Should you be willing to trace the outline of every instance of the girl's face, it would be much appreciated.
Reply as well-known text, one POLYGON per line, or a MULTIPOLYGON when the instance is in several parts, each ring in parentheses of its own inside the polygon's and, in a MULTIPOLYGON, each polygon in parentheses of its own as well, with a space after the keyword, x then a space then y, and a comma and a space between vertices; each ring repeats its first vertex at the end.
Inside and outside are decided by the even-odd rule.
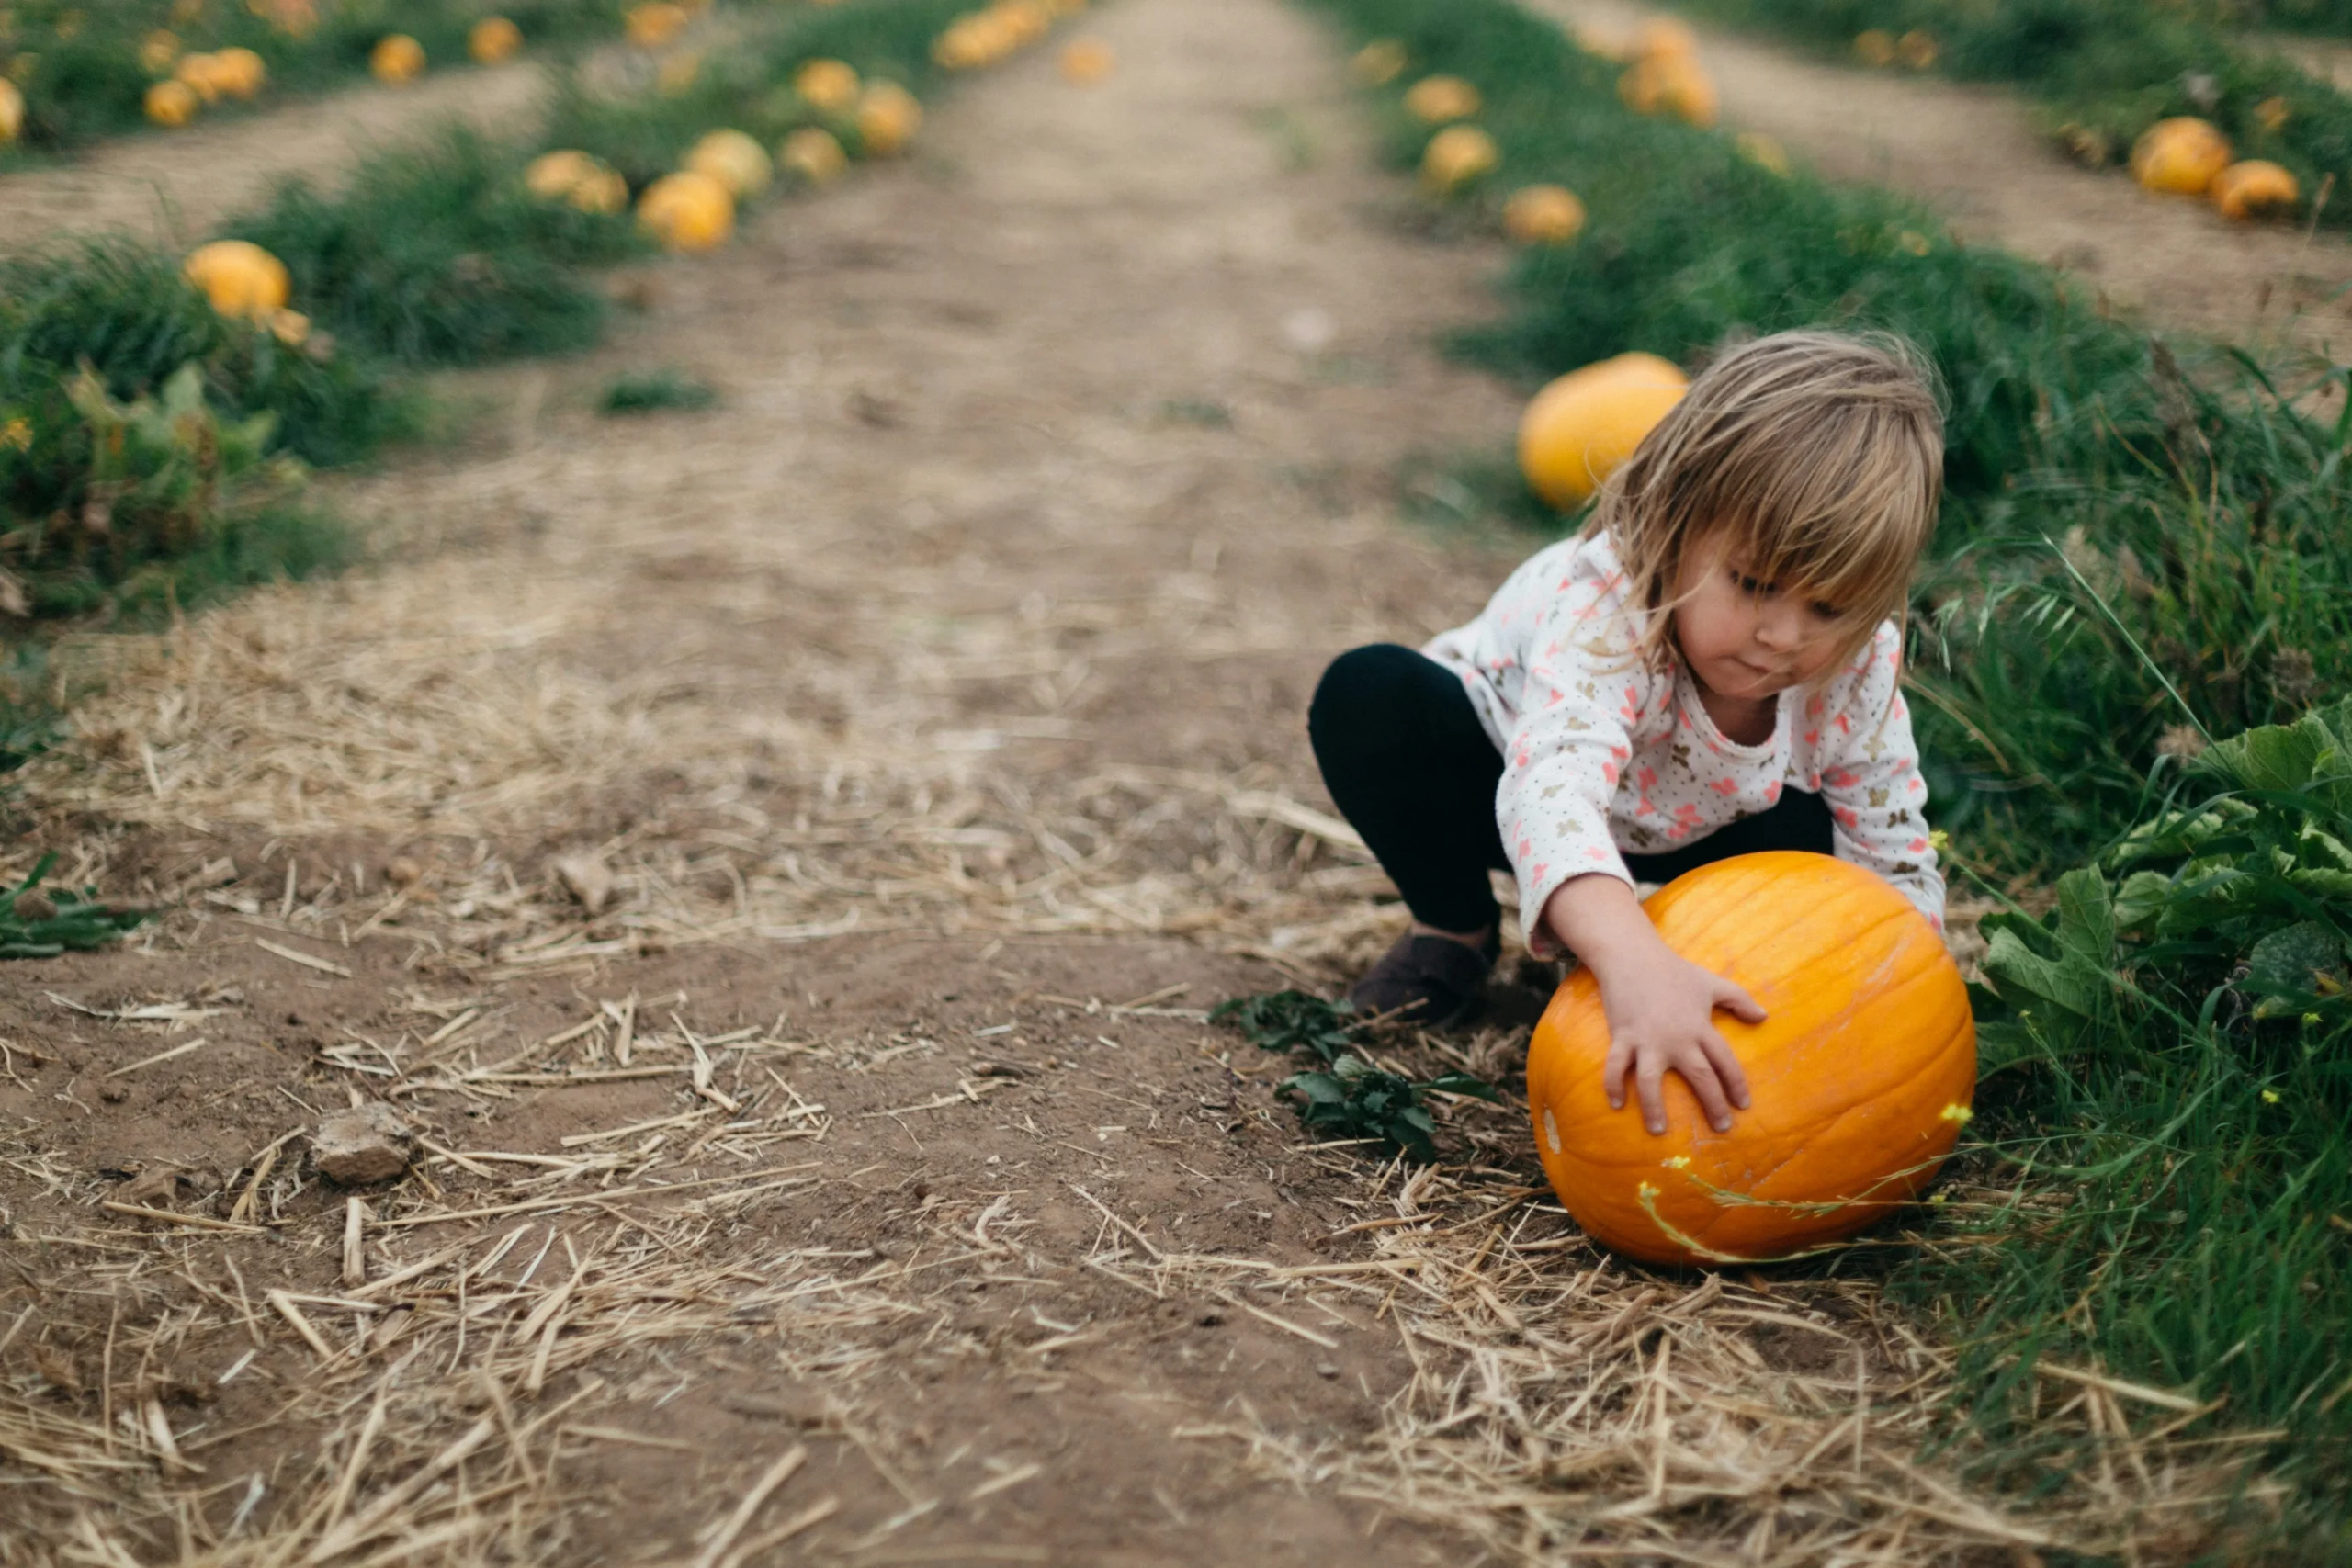
POLYGON ((1830 665, 1849 626, 1843 606, 1820 602, 1795 589, 1758 578, 1733 541, 1720 535, 1695 542, 1686 553, 1675 593, 1673 633, 1681 655, 1701 685, 1722 697, 1758 702, 1815 679, 1830 665))

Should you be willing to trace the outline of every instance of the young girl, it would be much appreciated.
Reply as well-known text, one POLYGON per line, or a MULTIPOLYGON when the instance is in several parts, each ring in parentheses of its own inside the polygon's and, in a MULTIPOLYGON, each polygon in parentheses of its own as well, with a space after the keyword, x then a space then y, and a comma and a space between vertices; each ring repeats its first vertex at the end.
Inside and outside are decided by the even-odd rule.
POLYGON ((1749 1100, 1741 1068, 1712 1021, 1716 1007, 1755 1022, 1764 1012, 1740 987, 1675 955, 1641 912, 1634 888, 1731 855, 1781 848, 1833 853, 1883 875, 1940 927, 1944 889, 1921 812, 1927 796, 1899 685, 1902 615, 1911 573, 1933 527, 1941 485, 1942 419, 1928 371, 1901 342, 1795 331, 1753 341, 1717 358, 1604 487, 1584 530, 1523 562, 1475 620, 1415 650, 1390 644, 1356 649, 1333 662, 1312 700, 1309 733, 1330 795, 1393 878, 1414 919, 1410 930, 1351 993, 1358 1010, 1440 1022, 1466 1010, 1499 951, 1488 867, 1516 874, 1521 923, 1536 957, 1572 953, 1598 979, 1613 1042, 1604 1070, 1611 1104, 1623 1107, 1630 1068, 1648 1129, 1663 1132, 1662 1075, 1679 1071, 1718 1131, 1749 1100))

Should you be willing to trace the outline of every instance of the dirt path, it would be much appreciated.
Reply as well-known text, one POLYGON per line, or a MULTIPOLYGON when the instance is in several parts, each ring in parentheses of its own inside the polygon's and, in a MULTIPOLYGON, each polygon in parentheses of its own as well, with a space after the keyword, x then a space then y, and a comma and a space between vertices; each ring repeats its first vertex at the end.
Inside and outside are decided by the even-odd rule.
MULTIPOLYGON (((2352 302, 2338 297, 2352 277, 2352 243, 2287 229, 2229 224, 2199 202, 2152 196, 2114 172, 2092 172, 2065 164, 2033 132, 2024 104, 2005 89, 1847 68, 1719 29, 1701 28, 1702 59, 1718 82, 1725 123, 1771 134, 1831 178, 1869 180, 1915 195, 1946 213, 1962 235, 2066 269, 2155 321, 2245 342, 2289 340, 2335 356, 2352 351, 2352 302)), ((1527 0, 1538 11, 1623 36, 1657 9, 1619 0, 1527 0)))
POLYGON ((436 73, 401 88, 362 84, 330 96, 174 132, 133 135, 108 141, 58 166, 0 175, 0 251, 24 249, 65 233, 125 231, 183 244, 209 231, 230 214, 258 205, 286 177, 330 177, 360 153, 418 126, 458 118, 484 127, 513 122, 540 101, 547 79, 541 66, 526 62, 436 73))
MULTIPOLYGON (((1309 1150, 1269 1089, 1283 1070, 1203 1017, 1223 996, 1341 973, 1394 931, 1381 881, 1317 811, 1300 716, 1321 662, 1353 641, 1417 637, 1471 610, 1525 543, 1434 537, 1391 522, 1398 456, 1490 442, 1516 412, 1505 391, 1438 358, 1437 332, 1480 312, 1495 254, 1409 238, 1348 113, 1335 45, 1276 0, 1130 0, 1089 17, 1124 64, 1091 93, 1030 58, 944 107, 922 159, 764 215, 722 255, 656 270, 654 310, 597 357, 458 382, 489 409, 468 446, 345 488, 404 543, 401 564, 323 588, 254 595, 152 646, 94 644, 117 679, 24 785, 94 878, 175 911, 126 952, 11 966, 0 1010, 0 1205, 19 1271, 0 1278, 0 1547, 137 1562, 650 1562, 1419 1563, 1558 1560, 1571 1550, 1928 1563, 2173 1529, 2188 1489, 2046 1498, 2026 1520, 1915 1464, 1943 1362, 1852 1280, 1653 1278, 1596 1255, 1546 1201, 1518 1109, 1460 1109, 1443 1168, 1385 1171, 1356 1148, 1309 1150), (401 1182, 345 1192, 311 1173, 301 1134, 351 1098, 409 1116, 423 1157, 401 1182), (712 380, 718 412, 614 423, 584 411, 612 370, 661 363, 712 380), (548 865, 570 852, 611 870, 609 905, 586 912, 548 865)), ((1397 1066, 1511 1076, 1532 990, 1482 1034, 1391 1046, 1397 1066)))

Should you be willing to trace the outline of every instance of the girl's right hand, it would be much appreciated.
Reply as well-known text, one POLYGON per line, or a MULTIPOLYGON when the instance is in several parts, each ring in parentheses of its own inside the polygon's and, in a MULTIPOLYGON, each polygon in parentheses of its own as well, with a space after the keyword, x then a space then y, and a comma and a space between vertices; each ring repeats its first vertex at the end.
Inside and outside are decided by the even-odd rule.
POLYGON ((1665 944, 1627 884, 1607 875, 1589 874, 1570 879, 1553 892, 1541 916, 1557 938, 1595 973, 1612 1042, 1603 1067, 1605 1090, 1612 1109, 1623 1109, 1628 1074, 1634 1078, 1646 1129, 1655 1136, 1667 1131, 1662 1086, 1667 1070, 1678 1071, 1695 1094, 1714 1131, 1728 1132, 1732 1108, 1747 1109, 1751 1102, 1744 1071, 1713 1021, 1718 1006, 1750 1023, 1763 1022, 1766 1010, 1738 985, 1680 957, 1665 944))
POLYGON ((1684 959, 1654 939, 1652 953, 1619 953, 1606 970, 1595 967, 1611 1033, 1611 1046, 1603 1066, 1604 1087, 1612 1109, 1624 1107, 1628 1075, 1634 1079, 1646 1130, 1655 1136, 1667 1131, 1662 1080, 1668 1068, 1679 1074, 1698 1099, 1711 1126, 1719 1133, 1729 1131, 1732 1108, 1747 1109, 1751 1103, 1746 1075, 1713 1020, 1718 1006, 1750 1023, 1762 1022, 1766 1012, 1740 986, 1684 959))

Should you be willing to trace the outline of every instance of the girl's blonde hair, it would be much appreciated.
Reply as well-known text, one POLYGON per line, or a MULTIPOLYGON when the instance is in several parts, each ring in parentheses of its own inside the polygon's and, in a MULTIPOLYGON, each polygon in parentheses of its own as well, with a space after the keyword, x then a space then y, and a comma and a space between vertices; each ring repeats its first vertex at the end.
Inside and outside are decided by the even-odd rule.
POLYGON ((1935 373, 1914 345, 1894 335, 1793 331, 1753 340, 1724 351, 1694 379, 1685 395, 1605 483, 1584 533, 1607 533, 1629 579, 1629 603, 1648 610, 1637 645, 1644 660, 1661 667, 1672 654, 1670 612, 1687 556, 1695 547, 1731 547, 1747 573, 1836 607, 1849 626, 1832 671, 1850 662, 1886 618, 1904 619, 1909 581, 1934 526, 1942 486, 1943 420, 1935 373))

